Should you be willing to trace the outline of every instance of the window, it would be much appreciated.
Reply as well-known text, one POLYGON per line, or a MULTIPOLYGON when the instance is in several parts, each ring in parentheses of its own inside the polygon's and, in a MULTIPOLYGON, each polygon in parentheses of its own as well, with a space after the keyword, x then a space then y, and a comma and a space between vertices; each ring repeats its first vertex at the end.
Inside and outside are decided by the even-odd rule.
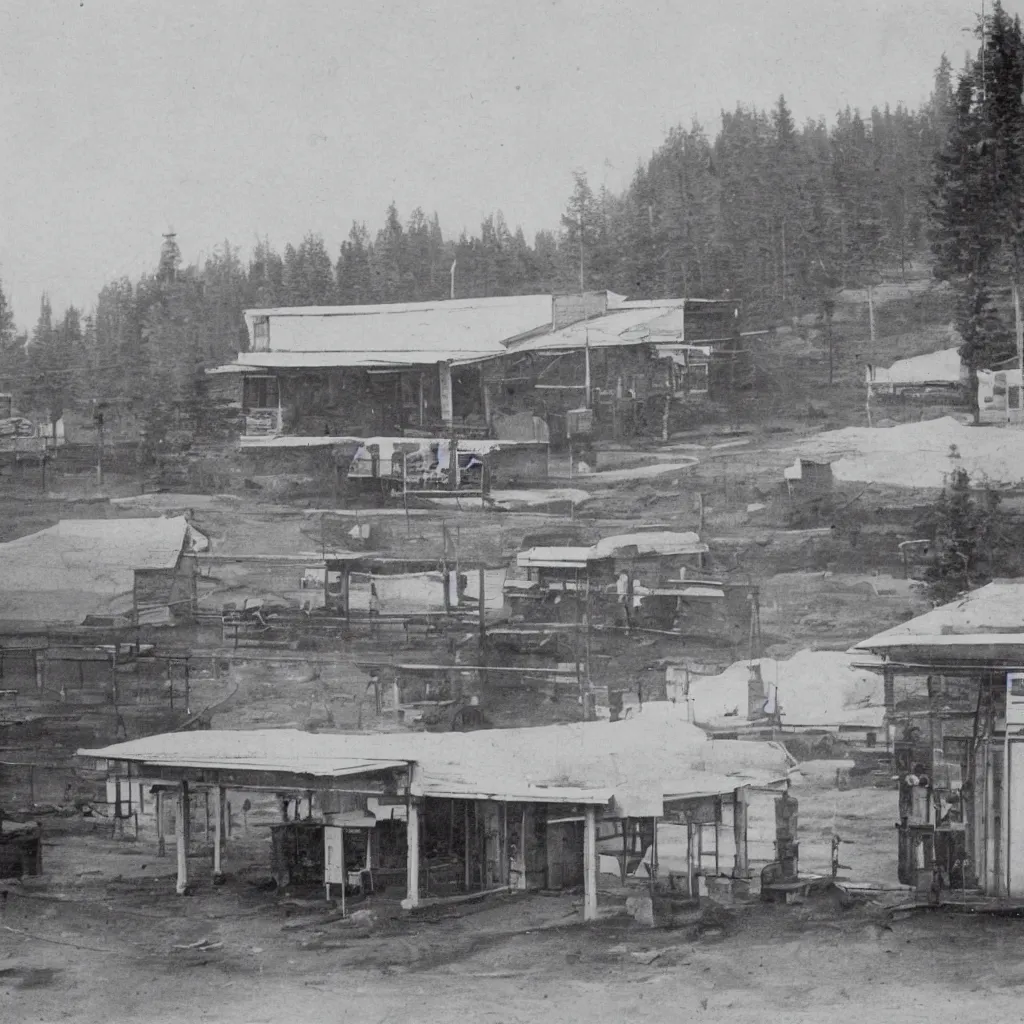
POLYGON ((265 316, 261 317, 255 317, 253 321, 253 329, 254 351, 269 351, 269 318, 265 316))
POLYGON ((244 388, 243 403, 245 409, 261 409, 276 408, 278 404, 278 383, 276 377, 268 376, 247 376, 244 380, 244 388))

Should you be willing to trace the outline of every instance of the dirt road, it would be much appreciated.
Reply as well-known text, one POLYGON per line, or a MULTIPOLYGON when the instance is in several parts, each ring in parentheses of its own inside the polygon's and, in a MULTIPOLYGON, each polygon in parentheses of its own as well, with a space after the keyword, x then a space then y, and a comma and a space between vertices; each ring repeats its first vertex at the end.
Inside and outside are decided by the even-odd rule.
MULTIPOLYGON (((934 913, 900 915, 890 923, 881 900, 845 908, 834 893, 794 906, 753 904, 709 910, 672 930, 646 930, 622 915, 583 927, 576 895, 524 895, 426 912, 410 920, 396 907, 377 902, 369 922, 333 921, 316 893, 289 901, 256 885, 266 870, 259 855, 233 875, 221 886, 211 886, 197 857, 194 895, 175 897, 171 862, 143 843, 125 842, 78 822, 61 834, 51 828, 43 880, 0 886, 0 1018, 13 1021, 156 1022, 420 1022, 478 1021, 619 1024, 622 1020, 789 1022, 1019 1020, 1024 977, 1017 950, 1022 926, 1018 921, 934 913)), ((860 878, 894 875, 891 822, 893 794, 884 790, 839 791, 810 786, 800 788, 802 833, 810 856, 821 833, 836 827, 855 843, 842 856, 860 878)))

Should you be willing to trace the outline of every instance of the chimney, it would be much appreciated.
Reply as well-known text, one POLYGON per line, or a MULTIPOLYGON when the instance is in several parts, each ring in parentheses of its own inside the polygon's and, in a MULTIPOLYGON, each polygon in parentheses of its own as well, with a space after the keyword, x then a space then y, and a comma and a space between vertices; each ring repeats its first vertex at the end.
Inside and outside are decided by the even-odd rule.
POLYGON ((572 324, 604 315, 608 307, 608 291, 598 291, 579 294, 559 295, 552 297, 552 330, 559 330, 572 324))
POLYGON ((764 717, 764 706, 766 697, 763 680, 761 674, 761 668, 759 664, 750 664, 749 669, 747 705, 747 718, 752 721, 764 717))

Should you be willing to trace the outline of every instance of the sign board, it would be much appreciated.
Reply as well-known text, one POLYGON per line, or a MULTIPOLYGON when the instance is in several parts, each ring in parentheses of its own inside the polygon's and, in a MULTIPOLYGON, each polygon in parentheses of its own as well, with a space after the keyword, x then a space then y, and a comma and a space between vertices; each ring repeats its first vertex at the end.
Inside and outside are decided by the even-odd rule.
POLYGON ((722 819, 720 797, 706 797, 677 802, 665 800, 665 817, 680 824, 696 825, 701 824, 720 824, 722 819))
POLYGON ((1024 728, 1024 672, 1008 672, 1006 676, 1006 722, 1007 728, 1024 728))
POLYGON ((325 884, 337 884, 344 885, 346 881, 344 854, 343 828, 338 826, 324 826, 324 880, 325 884))

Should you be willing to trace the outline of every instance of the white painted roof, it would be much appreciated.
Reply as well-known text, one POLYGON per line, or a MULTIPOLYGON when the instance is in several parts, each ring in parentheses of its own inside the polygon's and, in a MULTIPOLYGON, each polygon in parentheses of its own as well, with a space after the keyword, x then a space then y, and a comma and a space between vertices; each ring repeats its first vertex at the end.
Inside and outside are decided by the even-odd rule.
POLYGON ((502 799, 606 804, 612 797, 620 813, 628 813, 630 799, 707 791, 727 792, 747 784, 763 785, 785 778, 792 760, 778 744, 737 741, 715 741, 686 721, 684 707, 664 702, 647 705, 638 716, 619 723, 593 722, 530 728, 487 730, 464 733, 313 734, 292 730, 204 731, 163 734, 94 750, 79 750, 79 756, 181 766, 232 767, 274 766, 275 770, 329 776, 359 761, 371 764, 416 763, 415 793, 427 796, 492 795, 502 799))
POLYGON ((1007 580, 991 583, 969 593, 961 598, 893 627, 855 645, 854 650, 880 650, 903 646, 928 647, 955 647, 1024 644, 1024 583, 1007 580))
POLYGON ((78 623, 88 614, 102 615, 119 614, 130 608, 135 570, 173 568, 190 540, 190 528, 184 516, 171 518, 121 518, 94 520, 62 520, 53 527, 0 545, 0 620, 78 623))
POLYGON ((873 383, 925 384, 930 383, 956 383, 965 375, 958 349, 950 348, 897 361, 890 368, 874 368, 873 383))
MULTIPOLYGON (((885 713, 883 680, 878 673, 858 665, 856 656, 847 652, 803 650, 786 660, 763 658, 754 660, 760 667, 766 699, 775 691, 784 726, 859 726, 867 728, 882 728, 885 713)), ((743 660, 734 663, 721 673, 713 676, 689 675, 689 694, 696 723, 723 728, 748 721, 748 684, 751 661, 743 660)), ((679 678, 685 673, 669 668, 667 676, 679 678)))
POLYGON ((594 558, 617 557, 628 549, 635 547, 641 555, 659 555, 666 556, 700 554, 709 551, 708 546, 700 541, 698 534, 694 532, 651 531, 617 535, 603 538, 593 546, 594 558))
POLYGON ((511 343, 507 347, 510 352, 550 351, 555 352, 581 350, 587 347, 596 348, 643 344, 656 341, 666 342, 673 339, 682 340, 683 324, 683 312, 679 306, 644 306, 637 308, 621 309, 547 333, 511 343))
POLYGON ((504 353, 503 343, 551 325, 552 295, 531 295, 368 306, 304 307, 247 310, 245 316, 250 338, 250 351, 239 355, 238 364, 272 368, 301 367, 382 367, 432 364, 440 361, 467 362, 504 353), (269 351, 256 351, 252 322, 258 317, 269 318, 269 351))
POLYGON ((542 567, 584 567, 588 562, 619 557, 633 557, 633 547, 640 556, 672 556, 702 554, 709 550, 695 532, 652 531, 608 536, 589 546, 536 547, 520 552, 517 557, 517 563, 521 568, 542 567))

